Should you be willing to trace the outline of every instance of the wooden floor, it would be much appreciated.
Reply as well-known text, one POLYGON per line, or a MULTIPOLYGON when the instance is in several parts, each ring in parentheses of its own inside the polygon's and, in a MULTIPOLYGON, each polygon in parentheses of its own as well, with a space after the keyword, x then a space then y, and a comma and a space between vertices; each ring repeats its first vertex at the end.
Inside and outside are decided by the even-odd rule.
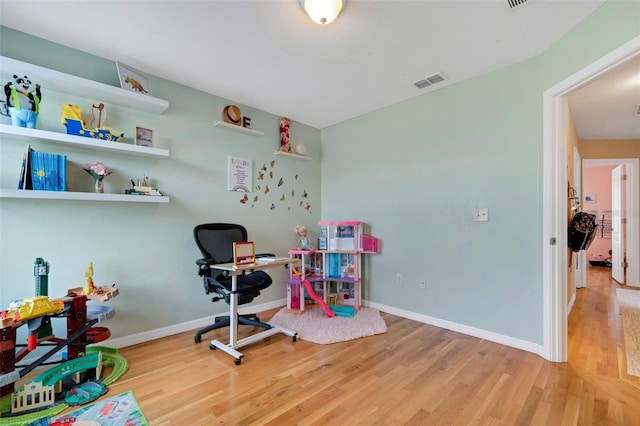
MULTIPOLYGON (((588 288, 579 289, 569 325, 569 363, 550 363, 537 355, 383 313, 389 331, 385 334, 333 345, 317 345, 279 335, 241 350, 245 355, 241 366, 234 366, 232 358, 219 350, 210 351, 208 343, 213 337, 228 341, 227 331, 210 332, 202 344, 194 344, 192 332, 177 335, 119 350, 130 363, 130 370, 111 387, 108 396, 132 389, 151 425, 328 425, 459 425, 482 424, 529 425, 640 425, 640 378, 626 375, 621 321, 615 301, 615 288, 619 285, 610 279, 610 270, 604 268, 589 273, 588 288)), ((263 319, 270 318, 277 310, 261 314, 263 319)))

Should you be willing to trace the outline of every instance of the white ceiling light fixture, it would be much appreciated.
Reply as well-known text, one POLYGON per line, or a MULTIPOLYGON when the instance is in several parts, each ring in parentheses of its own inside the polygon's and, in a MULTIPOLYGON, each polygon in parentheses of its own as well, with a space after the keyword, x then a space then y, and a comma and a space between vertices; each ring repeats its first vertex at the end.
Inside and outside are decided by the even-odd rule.
POLYGON ((334 21, 338 16, 341 11, 346 0, 300 0, 301 6, 313 21, 321 25, 325 25, 334 21))

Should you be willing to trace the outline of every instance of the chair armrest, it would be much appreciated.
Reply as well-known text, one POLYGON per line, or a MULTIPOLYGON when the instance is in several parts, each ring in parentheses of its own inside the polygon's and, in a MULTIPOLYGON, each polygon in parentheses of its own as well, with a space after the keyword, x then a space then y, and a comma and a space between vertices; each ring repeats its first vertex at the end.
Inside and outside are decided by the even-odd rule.
POLYGON ((203 259, 198 259, 194 262, 199 266, 210 266, 216 264, 215 260, 213 259, 201 258, 203 259))

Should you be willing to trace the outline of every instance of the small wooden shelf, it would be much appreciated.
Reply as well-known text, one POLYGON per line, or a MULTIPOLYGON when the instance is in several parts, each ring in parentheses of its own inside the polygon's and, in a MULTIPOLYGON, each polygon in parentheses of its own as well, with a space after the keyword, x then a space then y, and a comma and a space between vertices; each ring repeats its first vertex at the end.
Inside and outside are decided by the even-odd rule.
POLYGON ((67 200, 76 201, 101 201, 124 202, 151 203, 170 203, 170 197, 164 196, 148 196, 136 195, 114 194, 104 194, 84 192, 52 191, 24 190, 10 189, 0 189, 0 198, 29 199, 67 200))
POLYGON ((214 121, 213 126, 223 128, 236 131, 243 133, 250 134, 254 136, 263 136, 264 132, 253 129, 235 125, 227 123, 223 121, 214 121))
POLYGON ((275 155, 279 155, 288 157, 295 158, 303 160, 311 160, 311 157, 299 155, 300 154, 289 153, 281 151, 277 150, 279 151, 275 151, 275 155))
POLYGON ((151 113, 160 114, 167 110, 169 106, 168 101, 90 80, 27 63, 8 57, 0 56, 0 69, 18 75, 27 75, 33 81, 42 84, 43 89, 89 98, 99 99, 100 101, 151 113))
POLYGON ((8 135, 12 138, 3 138, 3 141, 7 139, 12 139, 29 143, 35 141, 66 147, 74 147, 84 149, 100 151, 114 152, 154 158, 164 158, 169 157, 169 151, 164 149, 153 148, 123 143, 102 140, 36 129, 31 129, 4 124, 0 124, 0 135, 8 135))

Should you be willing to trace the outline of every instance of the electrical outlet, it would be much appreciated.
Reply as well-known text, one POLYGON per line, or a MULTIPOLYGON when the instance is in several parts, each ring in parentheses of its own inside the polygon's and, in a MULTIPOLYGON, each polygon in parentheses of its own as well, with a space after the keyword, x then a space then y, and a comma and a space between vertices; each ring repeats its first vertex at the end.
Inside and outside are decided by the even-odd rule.
POLYGON ((485 221, 489 221, 489 209, 487 208, 477 208, 475 209, 474 210, 474 214, 473 221, 480 222, 485 221))
POLYGON ((396 285, 401 286, 403 285, 403 277, 401 273, 398 273, 396 276, 396 285))
POLYGON ((419 287, 422 289, 426 289, 426 277, 422 276, 419 280, 419 287))

